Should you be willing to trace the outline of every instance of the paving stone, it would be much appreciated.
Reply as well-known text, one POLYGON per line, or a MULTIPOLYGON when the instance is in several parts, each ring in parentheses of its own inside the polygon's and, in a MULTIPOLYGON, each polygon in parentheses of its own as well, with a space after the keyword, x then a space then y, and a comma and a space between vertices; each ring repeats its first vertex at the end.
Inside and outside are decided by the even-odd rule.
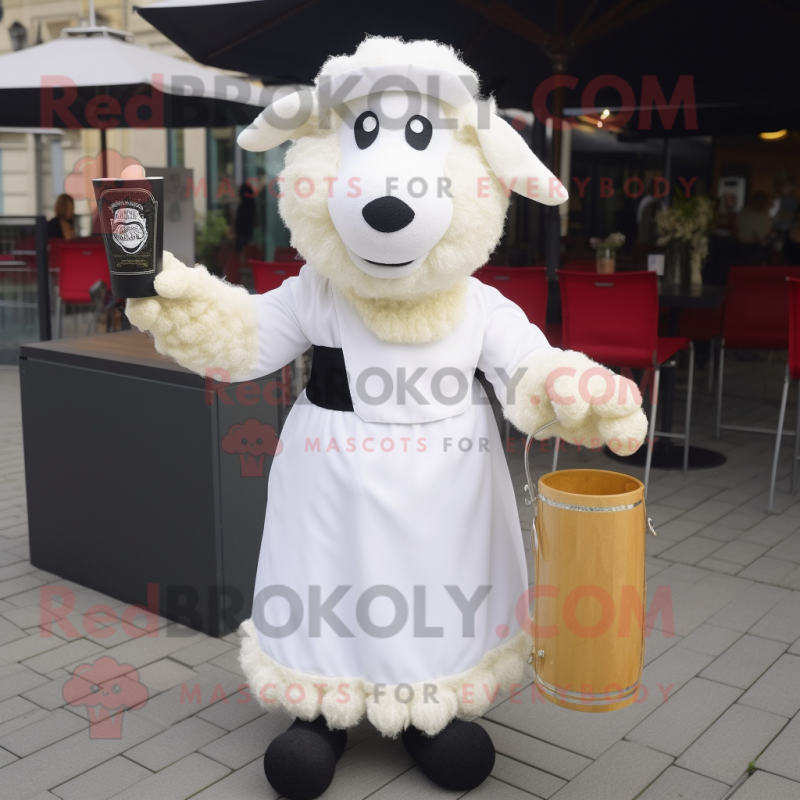
POLYGON ((678 691, 674 693, 639 725, 627 735, 626 739, 676 757, 682 753, 742 695, 739 689, 699 678, 694 678, 678 691))
POLYGON ((781 581, 781 586, 796 591, 800 590, 800 566, 799 566, 781 581))
POLYGON ((226 734, 199 750, 202 754, 234 769, 238 769, 264 753, 269 743, 277 736, 285 731, 288 726, 288 719, 281 713, 268 713, 226 734))
POLYGON ((780 602, 788 596, 788 591, 779 588, 757 584, 750 587, 735 598, 708 620, 712 624, 744 633, 748 630, 780 602))
POLYGON ((644 664, 646 665, 655 660, 676 644, 682 641, 681 637, 672 636, 668 636, 661 630, 648 628, 649 635, 646 634, 645 643, 645 659, 644 664))
POLYGON ((730 785, 734 784, 746 770, 749 763, 759 755, 786 724, 786 719, 751 707, 735 704, 700 737, 677 761, 676 765, 730 785))
POLYGON ((798 756, 800 752, 800 715, 794 718, 780 733, 758 759, 757 768, 800 782, 800 760, 798 756))
POLYGON ((697 566, 701 568, 730 575, 735 575, 741 572, 742 568, 741 566, 727 562, 717 560, 713 558, 708 558, 698 562, 697 566))
POLYGON ((13 762, 18 758, 6 750, 0 749, 0 768, 4 767, 13 762))
POLYGON ((48 682, 46 678, 19 664, 0 665, 0 701, 13 697, 48 682))
MULTIPOLYGON (((119 663, 129 664, 137 669, 160 660, 189 645, 207 637, 203 634, 174 623, 158 631, 158 636, 146 636, 128 640, 121 644, 104 651, 103 655, 115 658, 119 663)), ((78 667, 77 663, 67 667, 78 667)))
POLYGON ((29 659, 22 662, 25 666, 39 673, 46 674, 80 660, 95 660, 91 658, 104 651, 102 647, 85 639, 79 639, 29 659))
POLYGON ((719 800, 728 792, 730 787, 725 784, 672 765, 649 786, 645 792, 637 797, 637 800, 719 800))
POLYGON ((773 548, 790 536, 793 531, 785 528, 778 524, 775 517, 771 517, 742 534, 739 538, 740 541, 747 542, 751 542, 769 548, 773 548))
POLYGON ((138 671, 140 681, 154 694, 162 692, 195 678, 199 674, 183 665, 167 659, 162 660, 149 664, 138 671))
POLYGON ((477 721, 489 734, 498 753, 519 761, 570 781, 592 762, 589 759, 513 729, 484 718, 477 721))
POLYGON ((234 702, 241 684, 241 678, 214 666, 194 678, 149 700, 141 713, 164 727, 168 727, 201 711, 227 698, 234 702))
POLYGON ((215 665, 241 676, 243 680, 246 680, 242 669, 239 663, 239 648, 237 647, 222 655, 215 658, 210 661, 211 664, 215 665))
POLYGON ((25 638, 26 634, 18 627, 6 618, 0 618, 0 646, 4 645, 22 638, 25 638))
POLYGON ((154 772, 158 771, 207 745, 225 734, 225 730, 196 717, 191 717, 126 752, 126 757, 154 772))
MULTIPOLYGON (((537 797, 547 800, 567 783, 563 780, 519 761, 497 753, 494 769, 491 774, 496 779, 528 792, 534 792, 537 797)), ((430 788, 430 783, 420 772, 419 774, 430 788)), ((399 796, 395 793, 391 793, 392 799, 399 796)), ((393 783, 395 783, 406 776, 402 776, 393 783)), ((419 771, 415 769, 410 772, 419 771)))
POLYGON ((706 501, 685 512, 684 518, 709 524, 714 522, 725 516, 735 510, 740 503, 720 502, 718 494, 714 499, 706 501))
POLYGON ((72 700, 77 701, 91 694, 91 683, 78 676, 68 673, 28 692, 24 696, 29 700, 46 709, 53 710, 67 704, 63 694, 64 685, 69 681, 73 680, 72 688, 75 692, 72 700))
POLYGON ((765 519, 765 514, 748 509, 737 509, 721 518, 717 523, 728 527, 737 528, 743 532, 751 529, 765 519))
POLYGON ((207 638, 171 654, 170 658, 192 668, 204 662, 210 661, 233 649, 231 645, 220 640, 212 638, 207 638))
POLYGON ((675 633, 679 636, 686 636, 723 608, 736 597, 752 585, 749 581, 742 580, 736 577, 712 573, 675 597, 672 604, 674 613, 675 633))
POLYGON ((194 753, 175 763, 156 774, 148 777, 116 795, 114 800, 185 800, 229 774, 230 770, 218 763, 194 753))
POLYGON ((776 585, 781 583, 796 567, 795 563, 782 561, 764 556, 758 559, 744 569, 740 571, 739 576, 748 579, 776 585))
POLYGON ((50 650, 60 647, 64 644, 63 640, 57 637, 48 638, 35 634, 9 643, 0 647, 0 665, 18 663, 50 650))
POLYGON ((594 800, 618 800, 635 797, 672 764, 672 758, 634 743, 622 741, 615 744, 574 779, 553 796, 553 800, 585 800, 590 797, 594 800))
POLYGON ((31 709, 23 714, 8 720, 0 725, 0 738, 7 736, 21 729, 45 719, 49 716, 49 712, 30 703, 31 709))
POLYGON ((738 540, 730 542, 714 553, 714 559, 730 562, 742 566, 747 566, 767 552, 768 548, 755 543, 738 540))
POLYGON ((539 800, 536 796, 493 778, 489 777, 485 782, 464 796, 470 798, 470 800, 539 800))
POLYGON ((682 647, 716 657, 719 656, 733 644, 742 635, 737 631, 732 630, 709 623, 704 623, 682 640, 682 647))
POLYGON ((786 654, 779 658, 745 694, 740 700, 742 704, 751 706, 790 718, 800 710, 800 657, 786 654))
POLYGON ((767 555, 772 558, 780 560, 794 562, 795 564, 800 563, 800 531, 790 535, 778 544, 768 551, 767 555))
MULTIPOLYGON (((664 693, 673 694, 694 677, 713 660, 710 656, 684 649, 677 645, 643 668, 642 687, 638 702, 609 714, 566 714, 563 709, 540 698, 533 705, 531 691, 524 691, 515 703, 505 701, 487 713, 486 717, 495 722, 546 741, 557 746, 591 758, 597 758, 639 724, 647 716, 664 703, 664 693)), ((554 771, 543 765, 544 770, 554 771)))
POLYGON ((751 634, 769 639, 773 639, 791 644, 800 639, 800 592, 793 592, 774 607, 749 630, 751 634))
POLYGON ((765 772, 758 771, 750 778, 731 796, 730 800, 796 800, 800 795, 800 784, 765 772))
POLYGON ((34 588, 44 585, 44 582, 29 575, 23 575, 9 580, 0 582, 0 599, 9 598, 34 588))
POLYGON ((702 529, 702 535, 706 538, 714 539, 724 543, 730 542, 744 535, 741 529, 719 523, 715 523, 711 525, 708 525, 702 529))
POLYGON ((683 510, 678 508, 661 505, 657 503, 648 503, 647 508, 648 516, 652 519, 657 530, 660 525, 664 525, 674 519, 683 515, 683 510))
POLYGON ((656 557, 661 553, 675 545, 675 540, 666 539, 661 537, 648 536, 646 542, 646 555, 649 557, 656 557))
POLYGON ((747 689, 786 651, 785 644, 748 635, 744 635, 700 674, 700 677, 739 688, 743 690, 747 689))
POLYGON ((715 495, 719 494, 719 489, 699 484, 692 484, 684 486, 674 493, 660 499, 660 504, 688 510, 694 508, 715 495))
POLYGON ((52 789, 52 795, 58 797, 62 800, 106 800, 149 777, 152 773, 148 770, 122 756, 118 756, 59 786, 52 789))
POLYGON ((711 539, 704 538, 699 535, 695 535, 678 543, 660 554, 660 558, 667 560, 693 565, 707 558, 713 553, 725 547, 721 542, 711 539))
MULTIPOLYGON (((201 712, 196 716, 228 731, 234 730, 268 713, 252 698, 249 702, 238 703, 240 702, 218 703, 201 712)), ((288 719, 285 726, 288 727, 288 719)))
POLYGON ((39 751, 4 768, 2 773, 3 783, 3 800, 21 800, 64 783, 109 760, 123 751, 153 736, 161 730, 159 726, 141 716, 140 712, 124 712, 120 739, 89 739, 89 732, 84 730, 39 751))
POLYGON ((658 538, 670 540, 676 542, 683 541, 704 528, 703 523, 685 519, 681 517, 658 527, 657 529, 658 538))
POLYGON ((1 725, 17 717, 38 709, 36 705, 28 700, 21 697, 12 697, 4 701, 0 702, 0 725, 1 725))
POLYGON ((89 726, 86 721, 66 711, 59 709, 41 719, 4 736, 0 741, 0 747, 9 751, 21 758, 68 737, 89 726))
POLYGON ((279 796, 266 780, 263 767, 262 759, 257 759, 243 768, 236 771, 194 796, 193 800, 276 800, 279 796))

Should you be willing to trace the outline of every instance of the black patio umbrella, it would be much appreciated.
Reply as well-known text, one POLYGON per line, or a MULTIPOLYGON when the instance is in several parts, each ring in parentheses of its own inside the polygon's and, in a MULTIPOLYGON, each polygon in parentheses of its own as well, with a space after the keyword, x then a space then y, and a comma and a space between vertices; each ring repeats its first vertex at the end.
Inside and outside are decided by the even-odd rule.
POLYGON ((405 0, 401 3, 349 0, 166 0, 136 9, 143 17, 201 63, 245 72, 269 82, 311 81, 328 54, 351 53, 366 33, 438 40, 454 45, 483 78, 485 90, 493 92, 501 106, 531 110, 535 89, 555 73, 570 76, 573 87, 551 93, 547 99, 551 110, 581 108, 587 111, 627 108, 633 113, 624 128, 633 135, 660 136, 751 133, 800 126, 800 110, 790 58, 800 36, 800 0, 745 0, 737 5, 717 0, 586 0, 570 3, 565 0, 531 3, 524 0, 405 0), (673 98, 691 111, 672 115, 670 105, 673 98), (584 94, 594 79, 600 91, 584 94), (650 113, 655 103, 665 107, 661 113, 650 113))

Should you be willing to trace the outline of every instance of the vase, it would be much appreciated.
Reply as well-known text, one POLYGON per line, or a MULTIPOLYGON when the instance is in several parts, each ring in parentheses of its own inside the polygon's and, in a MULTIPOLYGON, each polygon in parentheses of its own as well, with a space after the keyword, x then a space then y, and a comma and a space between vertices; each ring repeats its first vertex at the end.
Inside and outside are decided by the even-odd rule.
POLYGON ((664 285, 670 287, 680 287, 688 284, 690 275, 690 263, 688 243, 684 240, 674 239, 666 244, 664 272, 664 285))
POLYGON ((615 250, 609 247, 598 247, 596 251, 596 272, 598 273, 607 274, 615 272, 615 250))

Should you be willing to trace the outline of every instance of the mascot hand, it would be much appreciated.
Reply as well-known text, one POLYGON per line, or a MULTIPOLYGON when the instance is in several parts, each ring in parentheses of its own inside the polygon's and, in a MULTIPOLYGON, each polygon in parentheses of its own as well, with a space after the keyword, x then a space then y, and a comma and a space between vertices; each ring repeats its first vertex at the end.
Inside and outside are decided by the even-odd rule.
POLYGON ((134 326, 153 335, 157 351, 173 358, 184 367, 200 374, 210 368, 225 369, 234 380, 249 376, 255 368, 258 356, 257 321, 253 299, 244 288, 231 285, 209 274, 205 267, 188 268, 170 253, 164 251, 163 270, 154 280, 158 297, 128 299, 125 312, 134 326))
POLYGON ((631 455, 645 442, 647 434, 647 420, 641 408, 642 396, 633 381, 615 374, 580 353, 572 351, 553 351, 545 354, 533 354, 520 365, 525 369, 524 376, 509 394, 505 412, 510 422, 523 432, 531 434, 547 423, 557 420, 555 424, 543 431, 539 438, 558 436, 570 443, 592 448, 605 444, 618 455, 631 455))

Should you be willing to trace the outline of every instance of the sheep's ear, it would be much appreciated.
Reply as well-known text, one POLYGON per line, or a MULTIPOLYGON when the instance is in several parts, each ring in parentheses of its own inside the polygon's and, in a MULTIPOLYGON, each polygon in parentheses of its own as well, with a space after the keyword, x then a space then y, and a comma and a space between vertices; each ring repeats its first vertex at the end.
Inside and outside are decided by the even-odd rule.
POLYGON ((238 145, 247 151, 263 151, 271 149, 291 139, 296 139, 306 135, 312 131, 318 115, 318 109, 315 94, 312 89, 302 89, 280 98, 265 108, 247 128, 238 137, 238 145))
POLYGON ((547 205, 559 205, 568 199, 567 192, 561 183, 540 161, 517 131, 497 114, 491 113, 485 123, 477 125, 476 130, 482 149, 491 169, 503 184, 507 192, 512 191, 547 205))

